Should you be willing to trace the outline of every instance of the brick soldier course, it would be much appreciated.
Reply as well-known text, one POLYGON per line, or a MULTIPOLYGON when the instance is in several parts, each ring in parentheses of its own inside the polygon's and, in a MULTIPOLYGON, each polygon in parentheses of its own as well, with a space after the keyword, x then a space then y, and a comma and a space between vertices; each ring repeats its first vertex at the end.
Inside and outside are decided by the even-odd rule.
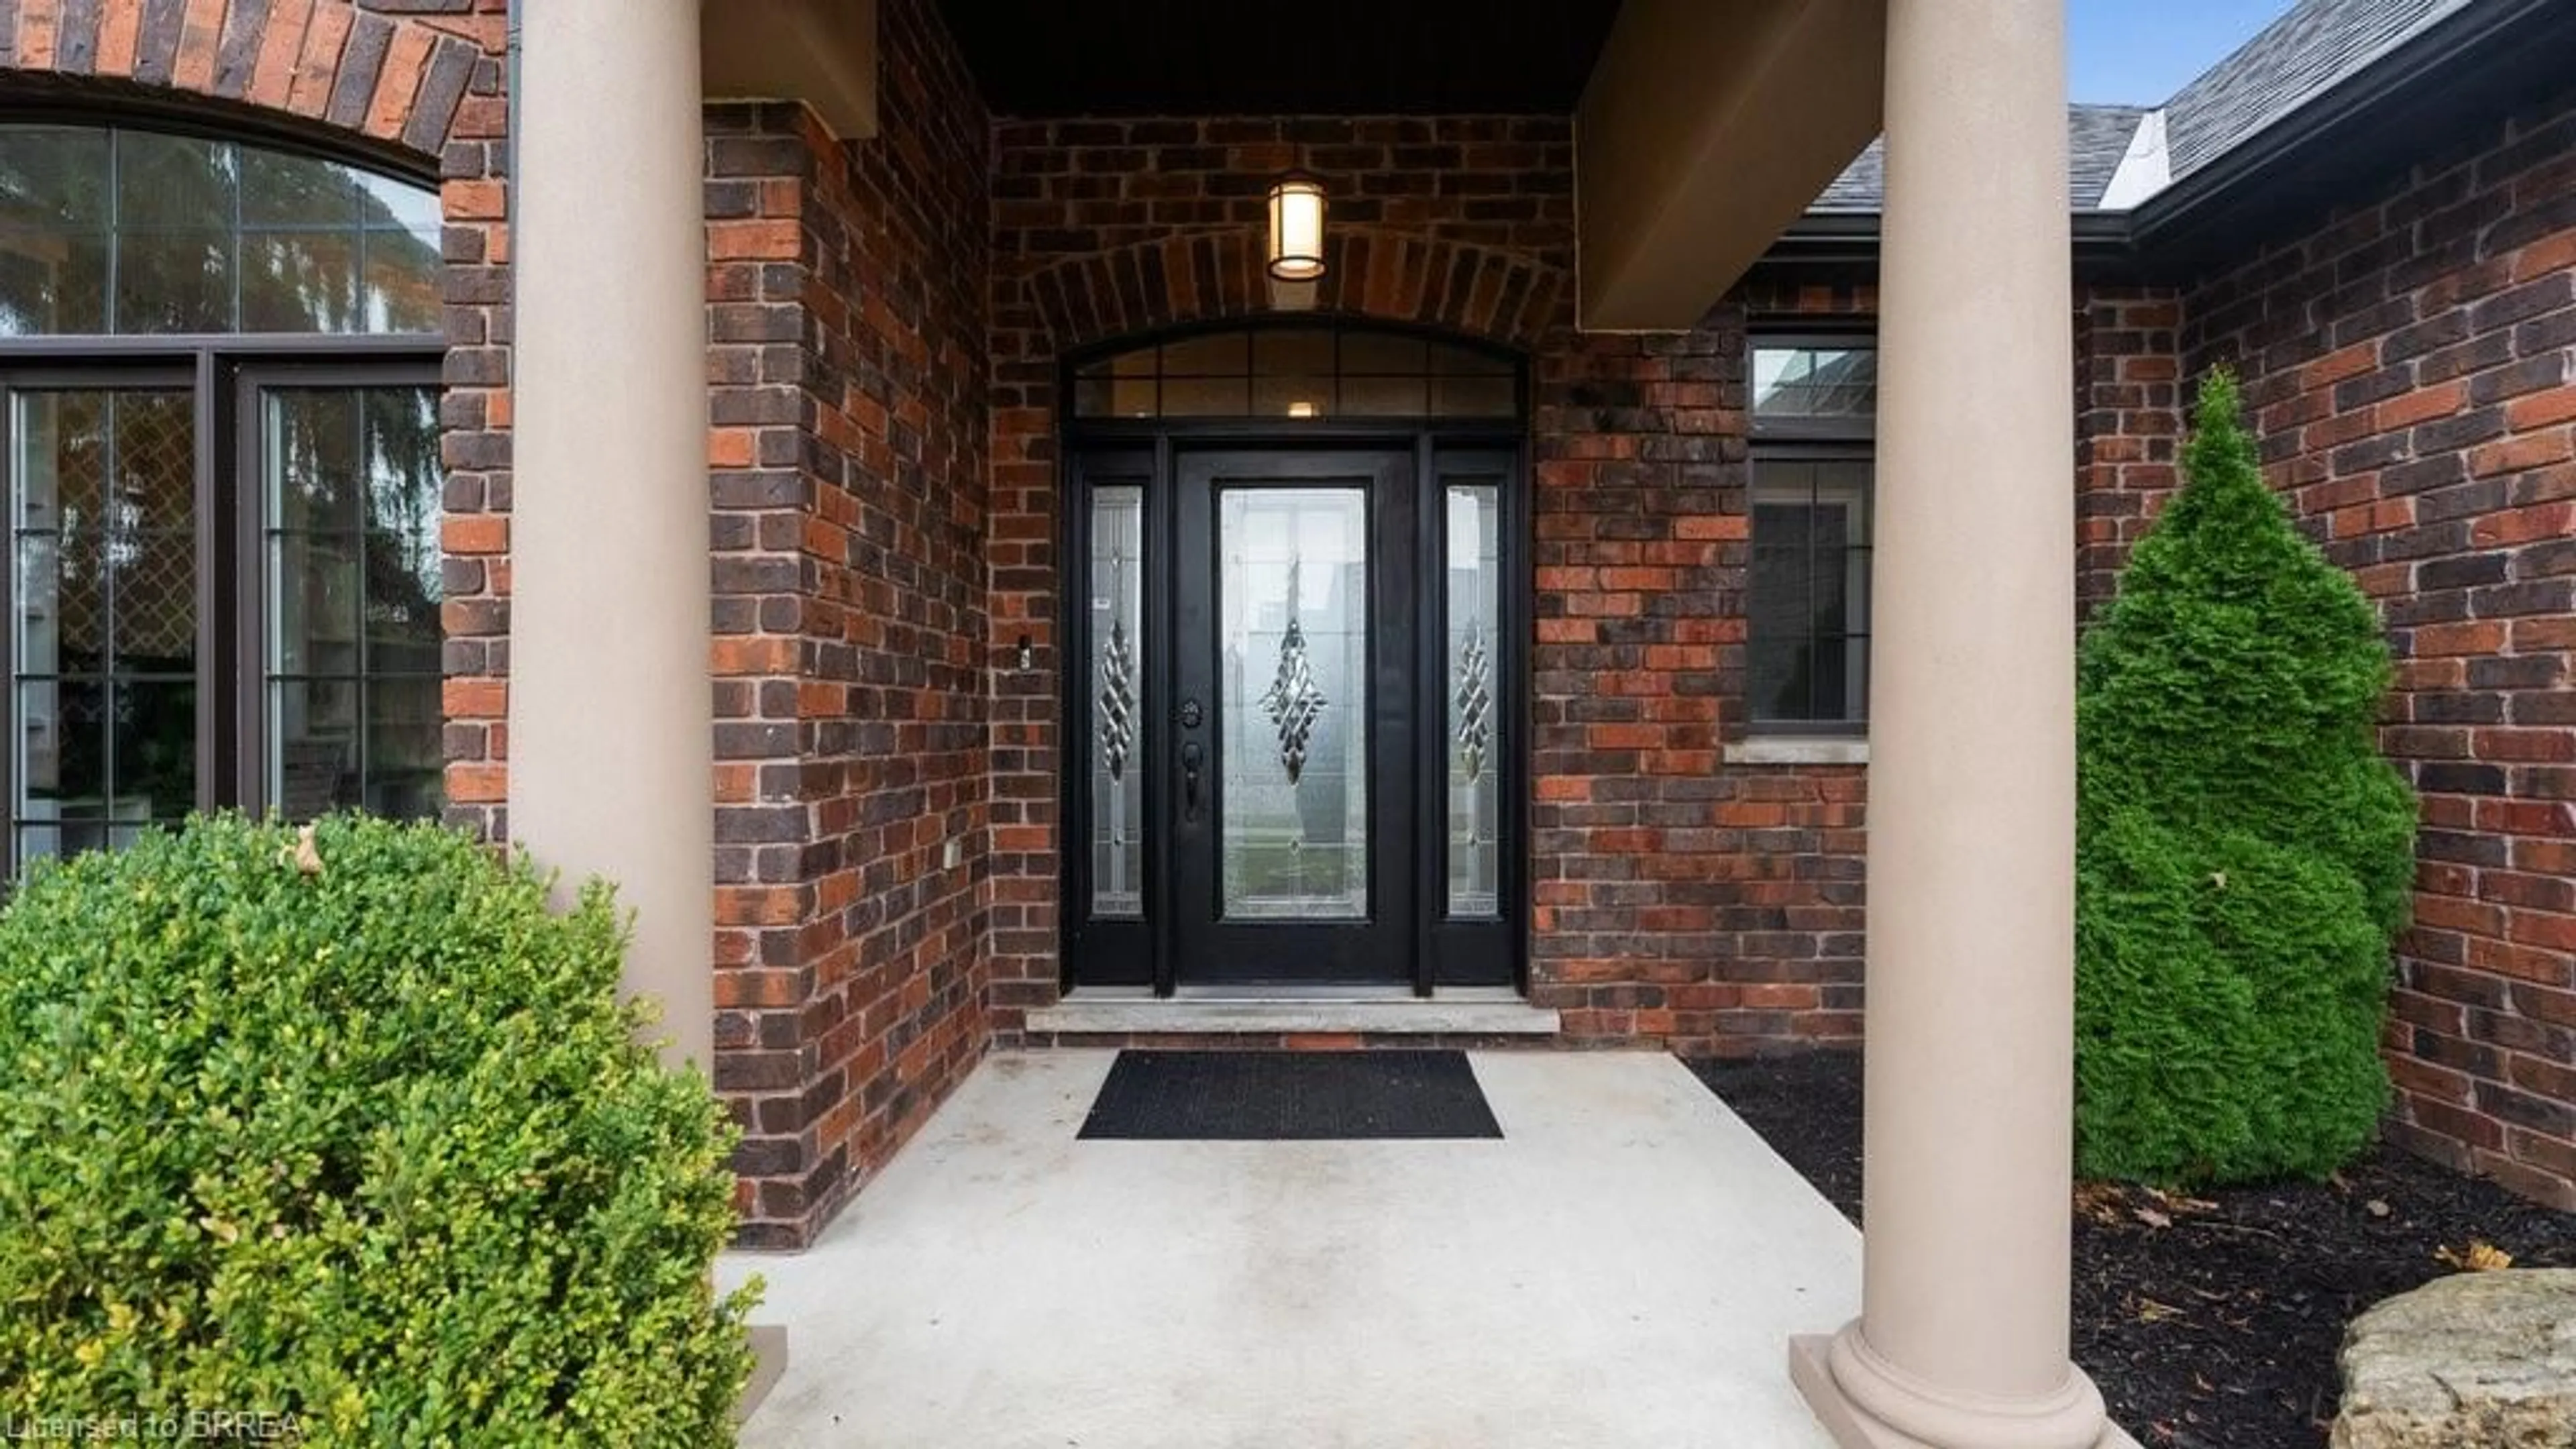
MULTIPOLYGON (((1877 305, 1868 264, 1765 266, 1685 333, 1609 334, 1577 328, 1573 130, 1566 116, 1275 116, 1032 121, 993 115, 929 0, 879 5, 880 135, 846 144, 790 103, 718 103, 706 115, 709 575, 633 586, 711 590, 718 1082, 740 1118, 747 1243, 803 1244, 995 1043, 1051 1043, 1024 1016, 1059 999, 1061 362, 1159 329, 1266 313, 1258 253, 1266 185, 1290 165, 1320 174, 1333 205, 1323 313, 1434 327, 1526 358, 1531 529, 1529 998, 1562 1014, 1561 1044, 1736 1053, 1853 1043, 1860 1030, 1866 765, 1775 765, 1726 758, 1747 737, 1748 339, 1769 326, 1870 328, 1877 305)), ((2382 604, 2401 663, 2381 740, 2425 794, 2416 926, 2400 945, 2388 1054, 2400 1093, 2389 1127, 2407 1146, 2576 1208, 2576 268, 2576 106, 2566 93, 2178 276, 2078 272, 2074 576, 2088 614, 2173 486, 2187 379, 2222 362, 2243 373, 2270 479, 2311 534, 2382 604)), ((104 102, 181 102, 201 118, 286 132, 439 181, 445 218, 446 730, 450 819, 507 838, 510 545, 510 224, 502 0, 0 0, 0 66, 104 102)))

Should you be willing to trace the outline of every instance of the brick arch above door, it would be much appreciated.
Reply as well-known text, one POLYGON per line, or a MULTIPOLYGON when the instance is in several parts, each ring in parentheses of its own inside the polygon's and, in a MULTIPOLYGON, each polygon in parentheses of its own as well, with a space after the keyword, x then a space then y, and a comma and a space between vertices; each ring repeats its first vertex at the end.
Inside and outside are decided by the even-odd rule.
MULTIPOLYGON (((1523 351, 1534 350, 1559 317, 1571 281, 1563 268, 1514 251, 1390 231, 1350 228, 1328 238, 1326 275, 1317 283, 1313 310, 1325 315, 1423 325, 1523 351)), ((1027 298, 1059 355, 1180 325, 1274 315, 1257 232, 1235 231, 1179 234, 1057 260, 1023 278, 1027 298)))

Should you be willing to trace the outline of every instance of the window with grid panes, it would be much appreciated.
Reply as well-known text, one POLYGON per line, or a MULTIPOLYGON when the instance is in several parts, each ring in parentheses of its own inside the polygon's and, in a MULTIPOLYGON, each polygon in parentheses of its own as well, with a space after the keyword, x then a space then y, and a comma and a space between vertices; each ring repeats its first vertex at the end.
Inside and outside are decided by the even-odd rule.
POLYGON ((438 369, 442 296, 438 197, 432 186, 315 155, 211 134, 25 123, 0 125, 0 459, 7 476, 8 747, 0 756, 7 865, 119 844, 195 810, 234 807, 301 818, 342 807, 401 817, 436 814, 442 803, 438 369))
POLYGON ((1873 429, 1876 394, 1876 354, 1867 338, 1757 337, 1752 345, 1750 403, 1752 439, 1747 650, 1751 722, 1756 732, 1861 734, 1867 717, 1873 429))

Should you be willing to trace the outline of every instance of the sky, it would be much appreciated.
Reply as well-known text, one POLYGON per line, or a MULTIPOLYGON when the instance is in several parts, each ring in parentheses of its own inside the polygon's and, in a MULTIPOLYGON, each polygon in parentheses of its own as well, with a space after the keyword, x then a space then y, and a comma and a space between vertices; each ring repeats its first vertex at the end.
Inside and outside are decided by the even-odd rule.
POLYGON ((2069 0, 2070 98, 2076 102, 2158 105, 2292 7, 2291 0, 2069 0))

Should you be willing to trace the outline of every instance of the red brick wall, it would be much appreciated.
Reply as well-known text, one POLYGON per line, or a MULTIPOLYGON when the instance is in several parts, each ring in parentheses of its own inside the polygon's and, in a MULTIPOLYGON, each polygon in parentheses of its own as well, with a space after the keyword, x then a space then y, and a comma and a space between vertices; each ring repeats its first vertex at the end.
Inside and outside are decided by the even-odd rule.
POLYGON ((2244 263, 2187 291, 2182 346, 2191 371, 2231 363, 2244 375, 2268 473, 2330 555, 2382 603, 2400 666, 2381 737, 2424 796, 2414 928, 2401 940, 2389 1053, 2399 1092, 2391 1130, 2405 1144, 2564 1207, 2576 1207, 2576 658, 2576 99, 2565 98, 2287 235, 2250 248, 2244 263))
POLYGON ((917 1127, 980 1055, 989 759, 985 672, 985 117, 958 55, 924 0, 895 0, 880 9, 883 132, 843 147, 801 106, 714 107, 708 122, 717 805, 718 1081, 744 1124, 744 1243, 796 1246, 917 1127))
MULTIPOLYGON (((883 6, 884 135, 843 148, 794 107, 722 107, 709 118, 709 271, 720 1079, 744 1125, 746 1242, 797 1244, 916 1127, 990 1040, 1057 995, 1056 360, 1070 348, 1263 308, 1256 256, 1266 178, 1293 163, 1323 173, 1335 205, 1326 311, 1431 324, 1516 348, 1530 361, 1534 538, 1532 991, 1580 1041, 1744 1052, 1857 1034, 1860 993, 1862 770, 1728 764, 1722 749, 1744 735, 1745 328, 1766 316, 1867 311, 1866 292, 1750 286, 1679 336, 1582 335, 1573 329, 1571 134, 1564 118, 1250 118, 990 124, 928 0, 883 6)), ((2183 371, 2229 360, 2246 374, 2275 484, 2389 611, 2402 671, 2384 738, 2427 795, 2417 927, 2402 943, 2393 1053, 2401 1140, 2555 1202, 2576 1204, 2576 559, 2576 109, 2562 101, 2182 290, 2092 288, 2078 308, 2078 595, 2092 608, 2171 483, 2183 371)), ((438 163, 447 215, 447 650, 451 817, 505 835, 509 413, 503 0, 273 0, 268 4, 19 1, 0 25, 0 67, 159 87, 297 118, 319 137, 438 163)))
POLYGON ((2079 617, 2087 617, 2111 597, 2126 556, 2178 482, 2177 459, 2183 426, 2178 339, 2182 313, 2178 297, 2170 287, 2080 286, 2075 321, 2076 374, 2077 597, 2079 617))
POLYGON ((1535 647, 1533 999, 1562 1008, 1568 1035, 1736 1054, 1858 1038, 1861 1005, 1864 769, 1723 763, 1721 747, 1745 732, 1745 576, 1748 565, 1747 316, 1868 313, 1868 292, 1752 286, 1732 295, 1686 336, 1592 336, 1538 358, 1534 439, 1538 640, 1535 647))
MULTIPOLYGON (((1721 744, 1740 733, 1746 505, 1742 297, 1687 336, 1580 335, 1573 329, 1571 135, 1563 117, 1010 121, 997 128, 994 187, 992 612, 996 649, 1025 632, 1037 645, 1035 670, 1006 672, 994 699, 993 1022, 1014 1037, 1021 1011, 1057 999, 1058 618, 1056 364, 1063 351, 1184 322, 1261 311, 1257 258, 1268 177, 1294 164, 1322 174, 1332 201, 1332 264, 1321 301, 1324 312, 1427 323, 1516 347, 1531 360, 1535 407, 1531 448, 1535 541, 1533 999, 1561 1010, 1573 1040, 1746 1051, 1858 1029, 1860 772, 1723 765, 1721 744)), ((1851 297, 1785 295, 1755 299, 1767 308, 1852 306, 1851 297)))

